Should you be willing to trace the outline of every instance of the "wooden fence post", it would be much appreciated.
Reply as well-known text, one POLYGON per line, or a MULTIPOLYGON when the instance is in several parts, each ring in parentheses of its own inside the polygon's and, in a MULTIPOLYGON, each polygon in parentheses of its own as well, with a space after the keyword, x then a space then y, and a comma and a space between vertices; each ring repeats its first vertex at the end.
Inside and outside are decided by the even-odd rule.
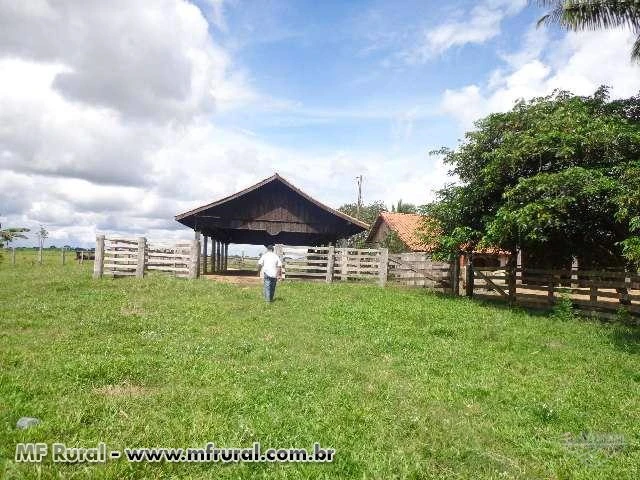
POLYGON ((555 279, 553 274, 549 274, 549 278, 548 287, 547 292, 548 290, 547 298, 548 296, 548 301, 549 305, 553 305, 554 303, 554 283, 555 279))
POLYGON ((66 248, 62 247, 61 252, 61 264, 64 265, 65 265, 65 249, 66 248))
POLYGON ((140 278, 144 277, 144 273, 146 262, 146 237, 138 237, 138 249, 137 260, 136 277, 140 278))
POLYGON ((39 264, 42 265, 43 261, 43 254, 42 239, 41 242, 39 249, 39 264))
POLYGON ((378 282, 381 287, 385 286, 387 281, 388 265, 389 258, 388 255, 388 248, 384 248, 380 250, 379 263, 379 277, 378 282))
POLYGON ((12 252, 11 256, 12 260, 12 265, 15 265, 16 263, 16 256, 15 247, 12 247, 12 252))
POLYGON ((598 286, 594 284, 594 280, 595 281, 593 277, 591 277, 590 282, 591 283, 590 288, 590 302, 595 305, 597 303, 598 291, 598 286))
POLYGON ((460 292, 459 293, 460 270, 460 257, 456 254, 453 258, 452 262, 450 265, 450 277, 452 293, 453 295, 458 296, 460 292))
POLYGON ((514 254, 510 254, 508 258, 506 272, 507 276, 508 294, 508 300, 509 304, 514 304, 516 301, 516 285, 517 263, 517 256, 514 254))
POLYGON ((345 247, 341 248, 341 280, 344 281, 348 280, 348 247, 345 247))
POLYGON ((104 268, 104 253, 105 239, 105 235, 98 235, 96 238, 96 243, 94 263, 94 267, 93 278, 100 278, 103 276, 104 268))
POLYGON ((326 283, 332 283, 333 279, 334 267, 335 259, 334 254, 335 256, 335 249, 333 245, 328 246, 327 259, 327 268, 326 275, 325 279, 326 283))
POLYGON ((473 259, 473 253, 469 253, 466 257, 466 280, 465 278, 466 284, 466 293, 465 291, 467 297, 473 297, 474 287, 474 282, 473 259))
POLYGON ((200 242, 196 239, 191 241, 190 255, 189 270, 188 279, 194 279, 198 278, 199 269, 198 271, 200 242))

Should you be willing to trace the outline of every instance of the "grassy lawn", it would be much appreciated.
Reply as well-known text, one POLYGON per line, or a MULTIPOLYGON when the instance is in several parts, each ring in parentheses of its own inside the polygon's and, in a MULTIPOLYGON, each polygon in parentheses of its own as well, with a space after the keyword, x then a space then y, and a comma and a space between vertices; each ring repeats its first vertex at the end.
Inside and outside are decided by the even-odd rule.
POLYGON ((241 287, 204 280, 189 281, 157 276, 144 279, 91 280, 92 263, 59 265, 59 253, 50 252, 44 266, 23 262, 11 267, 6 256, 0 267, 0 477, 6 478, 183 478, 198 479, 221 478, 558 478, 611 479, 638 478, 640 466, 640 333, 626 327, 582 321, 569 321, 411 290, 344 284, 281 283, 275 304, 263 304, 258 287, 241 287), (247 446, 259 440, 264 447, 311 447, 314 442, 338 450, 333 464, 131 464, 122 459, 99 465, 21 464, 13 462, 16 442, 63 442, 70 446, 93 446, 102 441, 110 447, 199 447, 210 441, 224 447, 247 446), (37 416, 43 423, 26 431, 14 428, 20 416, 37 416), (611 449, 601 443, 612 438, 621 443, 611 449), (575 445, 583 434, 591 443, 575 445))

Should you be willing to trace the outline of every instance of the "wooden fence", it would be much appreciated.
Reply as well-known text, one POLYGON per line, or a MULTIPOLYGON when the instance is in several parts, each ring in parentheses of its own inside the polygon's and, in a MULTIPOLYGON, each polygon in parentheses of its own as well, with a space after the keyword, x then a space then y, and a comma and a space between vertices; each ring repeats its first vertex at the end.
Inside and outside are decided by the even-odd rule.
MULTIPOLYGON (((434 261, 425 253, 388 254, 387 249, 365 249, 326 247, 299 247, 276 245, 275 251, 283 260, 283 276, 290 280, 311 280, 328 282, 342 281, 375 282, 382 286, 393 284, 433 289, 455 295, 462 293, 469 297, 497 300, 529 307, 552 308, 560 298, 569 299, 576 308, 607 317, 618 316, 622 310, 627 314, 640 317, 640 274, 636 272, 614 271, 546 270, 510 266, 501 268, 475 267, 470 262, 460 269, 458 260, 449 263, 434 261)), ((178 277, 197 278, 200 268, 200 243, 197 239, 189 242, 148 242, 146 238, 129 239, 98 236, 95 253, 94 276, 143 276, 146 271, 166 272, 178 277)))
POLYGON ((334 281, 352 281, 377 282, 382 285, 386 284, 387 276, 387 249, 365 249, 326 247, 296 247, 280 245, 276 245, 275 251, 283 260, 283 276, 288 279, 319 280, 330 283, 334 281))
POLYGON ((552 308, 562 297, 570 300, 576 309, 606 317, 612 317, 623 311, 630 315, 640 316, 640 274, 636 272, 617 271, 549 270, 517 267, 510 269, 479 267, 467 265, 464 273, 466 294, 477 298, 494 299, 535 308, 552 308))
POLYGON ((94 277, 99 278, 105 275, 114 277, 129 276, 143 277, 146 271, 157 271, 171 274, 177 277, 194 278, 198 277, 199 251, 199 242, 195 240, 188 242, 149 242, 144 236, 134 239, 105 237, 104 235, 98 235, 96 241, 94 268, 94 277))
POLYGON ((439 262, 431 259, 429 254, 425 253, 413 252, 415 253, 390 254, 388 261, 388 278, 389 282, 410 286, 429 288, 443 291, 444 292, 451 292, 456 281, 454 277, 457 273, 452 269, 452 265, 446 262, 439 262))

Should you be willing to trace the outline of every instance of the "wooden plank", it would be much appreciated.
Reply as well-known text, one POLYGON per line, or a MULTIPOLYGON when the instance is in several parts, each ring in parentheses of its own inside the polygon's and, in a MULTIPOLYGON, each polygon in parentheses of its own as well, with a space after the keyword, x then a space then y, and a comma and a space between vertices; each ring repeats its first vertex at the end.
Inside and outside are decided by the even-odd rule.
POLYGON ((482 271, 476 270, 474 269, 475 274, 480 276, 480 278, 485 280, 486 281, 488 286, 495 290, 507 299, 508 295, 503 288, 500 287, 482 273, 482 271))
POLYGON ((333 279, 334 267, 335 259, 334 250, 334 246, 330 246, 327 251, 327 268, 325 278, 326 283, 332 283, 333 279))
POLYGON ((326 273, 301 272, 291 272, 287 271, 287 279, 291 278, 292 277, 298 278, 311 277, 321 277, 326 278, 326 273))
POLYGON ((137 263, 131 264, 115 264, 106 262, 105 261, 104 266, 105 269, 109 268, 111 270, 136 270, 137 268, 137 263))
POLYGON ((102 278, 104 271, 104 259, 105 235, 98 235, 96 238, 96 244, 94 265, 93 278, 102 278))
POLYGON ((187 267, 174 267, 162 266, 164 267, 156 266, 147 266, 147 270, 152 270, 170 272, 182 272, 187 273, 191 270, 187 267))

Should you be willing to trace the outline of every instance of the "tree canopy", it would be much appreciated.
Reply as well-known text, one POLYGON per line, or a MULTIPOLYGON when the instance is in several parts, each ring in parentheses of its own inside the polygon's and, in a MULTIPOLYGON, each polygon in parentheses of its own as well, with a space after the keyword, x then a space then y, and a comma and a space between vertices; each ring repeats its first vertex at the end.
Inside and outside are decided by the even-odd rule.
POLYGON ((461 145, 456 150, 442 149, 444 161, 453 167, 451 173, 460 180, 437 192, 437 201, 425 207, 426 212, 438 221, 444 234, 436 240, 438 256, 444 257, 458 251, 461 247, 493 246, 512 251, 523 249, 558 266, 563 265, 576 256, 584 266, 609 266, 640 262, 640 111, 640 96, 610 102, 607 87, 601 87, 591 96, 584 97, 561 91, 549 96, 518 102, 510 112, 492 114, 475 123, 476 129, 467 133, 461 145))
MULTIPOLYGON (((374 222, 380 213, 388 210, 383 201, 375 201, 365 205, 361 205, 359 219, 357 215, 358 208, 356 203, 351 203, 345 204, 339 207, 338 210, 362 221, 372 226, 374 222)), ((364 247, 365 242, 368 232, 362 232, 347 239, 347 246, 350 247, 359 248, 364 247)))

